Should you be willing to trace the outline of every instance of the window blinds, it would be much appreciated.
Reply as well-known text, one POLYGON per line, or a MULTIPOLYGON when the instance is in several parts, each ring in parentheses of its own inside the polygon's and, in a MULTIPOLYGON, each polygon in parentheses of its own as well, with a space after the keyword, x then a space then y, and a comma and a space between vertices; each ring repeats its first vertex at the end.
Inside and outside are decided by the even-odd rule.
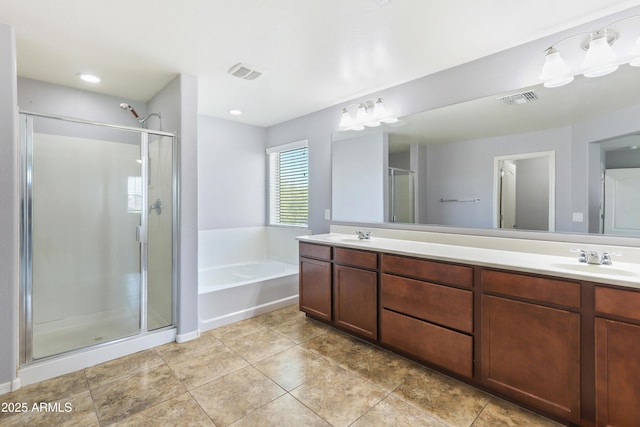
POLYGON ((296 148, 279 151, 272 151, 268 154, 269 158, 269 223, 273 225, 301 226, 306 227, 308 223, 308 146, 303 146, 296 148))

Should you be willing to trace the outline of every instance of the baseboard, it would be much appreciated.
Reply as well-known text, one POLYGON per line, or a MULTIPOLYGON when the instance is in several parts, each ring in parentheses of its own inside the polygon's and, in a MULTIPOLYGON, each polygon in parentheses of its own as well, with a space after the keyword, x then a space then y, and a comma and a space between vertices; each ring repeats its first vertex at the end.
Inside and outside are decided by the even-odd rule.
POLYGON ((0 385, 0 395, 6 394, 17 390, 21 387, 21 382, 20 378, 17 378, 13 380, 13 381, 1 384, 0 385))
POLYGON ((200 331, 205 331, 209 330, 250 318, 292 305, 298 302, 298 295, 293 296, 277 300, 264 304, 252 307, 206 320, 207 321, 200 321, 199 324, 200 331))
POLYGON ((177 343, 181 343, 196 339, 200 336, 200 332, 201 331, 197 330, 184 334, 177 334, 175 340, 177 343))

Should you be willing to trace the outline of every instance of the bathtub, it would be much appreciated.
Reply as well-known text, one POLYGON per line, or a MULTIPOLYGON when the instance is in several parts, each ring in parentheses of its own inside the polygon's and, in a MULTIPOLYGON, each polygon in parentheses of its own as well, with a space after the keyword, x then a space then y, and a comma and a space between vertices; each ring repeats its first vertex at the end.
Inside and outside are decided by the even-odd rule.
POLYGON ((298 256, 296 236, 309 234, 309 230, 268 227, 247 227, 241 228, 199 231, 198 258, 198 315, 200 331, 205 331, 281 308, 298 302, 298 256))

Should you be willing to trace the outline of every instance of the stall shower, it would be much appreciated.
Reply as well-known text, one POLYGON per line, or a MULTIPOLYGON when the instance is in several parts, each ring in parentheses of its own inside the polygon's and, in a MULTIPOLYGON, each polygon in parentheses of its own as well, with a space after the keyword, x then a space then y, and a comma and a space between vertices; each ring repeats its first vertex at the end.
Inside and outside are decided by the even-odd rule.
POLYGON ((20 363, 24 365, 64 353, 117 341, 173 326, 175 316, 177 209, 178 204, 175 136, 171 133, 91 122, 58 116, 20 112, 22 184, 20 363))

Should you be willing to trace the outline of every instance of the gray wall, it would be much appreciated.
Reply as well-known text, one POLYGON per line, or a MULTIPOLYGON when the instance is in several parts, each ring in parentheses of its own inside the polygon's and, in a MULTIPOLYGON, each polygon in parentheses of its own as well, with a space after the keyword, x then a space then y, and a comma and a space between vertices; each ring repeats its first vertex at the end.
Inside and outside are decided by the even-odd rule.
MULTIPOLYGON (((133 127, 139 127, 138 123, 129 112, 119 108, 119 104, 123 102, 130 103, 141 116, 147 115, 147 107, 145 103, 73 88, 65 87, 36 80, 20 77, 18 81, 18 105, 21 110, 80 118, 88 120, 133 127)), ((150 128, 157 128, 151 125, 150 128)))
POLYGON ((179 188, 180 196, 179 279, 177 324, 179 340, 183 339, 180 335, 193 338, 198 328, 197 305, 197 251, 198 227, 197 223, 198 189, 197 162, 197 80, 194 76, 179 75, 149 101, 147 106, 149 112, 162 112, 162 130, 178 133, 180 182, 179 188))
POLYGON ((17 97, 16 90, 16 71, 15 36, 12 28, 0 23, 0 201, 0 271, 0 388, 6 387, 15 378, 17 363, 18 267, 19 260, 18 249, 18 179, 16 133, 15 125, 17 121, 16 112, 17 97))
POLYGON ((570 199, 565 195, 570 195, 572 191, 570 177, 572 129, 566 127, 535 132, 428 146, 427 151, 427 188, 426 193, 427 223, 431 224, 454 225, 479 228, 492 228, 494 215, 493 185, 494 175, 494 157, 545 151, 555 151, 556 161, 556 204, 556 230, 568 232, 572 228, 570 199), (444 198, 480 198, 478 203, 440 203, 439 199, 444 198))
MULTIPOLYGON (((539 84, 538 76, 544 60, 543 53, 550 45, 565 37, 604 26, 617 19, 640 13, 640 6, 623 13, 613 15, 582 26, 474 61, 400 85, 346 101, 329 108, 268 128, 268 146, 304 138, 309 139, 310 179, 310 226, 315 233, 328 231, 329 222, 323 220, 324 209, 330 207, 331 197, 331 184, 328 172, 331 162, 331 133, 337 130, 342 106, 376 96, 384 98, 385 106, 396 115, 402 116, 505 92, 513 91, 539 84)), ((572 163, 577 166, 571 170, 571 180, 586 182, 587 173, 584 167, 588 157, 586 143, 591 138, 574 140, 571 147, 572 163)), ((570 204, 570 212, 588 212, 588 189, 583 189, 574 189, 570 200, 562 201, 570 204)), ((570 223, 570 231, 587 232, 586 223, 570 223)), ((556 226, 562 221, 559 217, 556 226)))
POLYGON ((635 168, 640 168, 640 149, 635 149, 633 150, 622 150, 612 151, 606 152, 605 159, 605 168, 608 169, 635 168))
POLYGON ((266 225, 266 156, 265 152, 266 128, 200 115, 198 121, 198 226, 200 230, 266 225))
POLYGON ((388 188, 388 135, 379 132, 352 138, 333 141, 332 148, 334 153, 331 170, 333 183, 332 202, 333 209, 332 218, 338 221, 348 221, 354 218, 358 218, 364 222, 384 222, 388 211, 385 201, 388 188))

